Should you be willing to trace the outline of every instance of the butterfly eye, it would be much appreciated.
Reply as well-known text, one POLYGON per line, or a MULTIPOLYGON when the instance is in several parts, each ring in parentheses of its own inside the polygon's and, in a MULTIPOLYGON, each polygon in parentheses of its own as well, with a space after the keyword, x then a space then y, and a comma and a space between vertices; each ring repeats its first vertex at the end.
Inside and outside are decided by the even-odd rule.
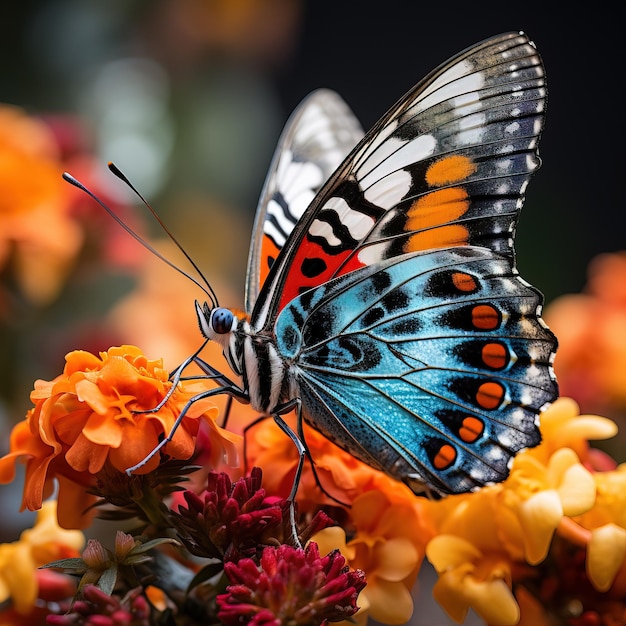
POLYGON ((224 308, 216 308, 213 312, 211 319, 211 325, 214 332, 218 334, 225 334, 231 331, 233 323, 234 317, 233 313, 229 310, 224 308))

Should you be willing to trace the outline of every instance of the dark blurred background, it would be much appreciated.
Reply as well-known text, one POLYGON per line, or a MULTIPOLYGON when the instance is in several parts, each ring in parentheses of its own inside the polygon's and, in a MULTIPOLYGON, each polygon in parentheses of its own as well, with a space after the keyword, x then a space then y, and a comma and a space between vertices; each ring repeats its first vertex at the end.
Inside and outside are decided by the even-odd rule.
MULTIPOLYGON (((94 141, 103 161, 113 158, 160 210, 180 215, 167 220, 178 234, 187 230, 181 218, 196 224, 192 238, 221 229, 223 221, 206 207, 195 212, 172 208, 175 195, 208 192, 218 205, 239 213, 242 235, 226 233, 244 246, 227 264, 211 259, 209 274, 226 272, 242 282, 249 234, 257 197, 279 130, 292 108, 312 89, 323 86, 338 90, 367 129, 415 82, 447 57, 486 37, 506 30, 524 30, 533 38, 544 59, 548 74, 549 110, 541 150, 544 165, 530 185, 517 239, 520 271, 551 298, 582 287, 588 260, 598 252, 626 248, 621 183, 624 176, 624 6, 561 5, 553 11, 538 3, 414 2, 347 2, 280 0, 148 0, 34 0, 3 3, 0 12, 0 101, 16 103, 36 112, 76 112, 93 127, 94 141)), ((200 254, 197 258, 206 269, 210 262, 200 254)))

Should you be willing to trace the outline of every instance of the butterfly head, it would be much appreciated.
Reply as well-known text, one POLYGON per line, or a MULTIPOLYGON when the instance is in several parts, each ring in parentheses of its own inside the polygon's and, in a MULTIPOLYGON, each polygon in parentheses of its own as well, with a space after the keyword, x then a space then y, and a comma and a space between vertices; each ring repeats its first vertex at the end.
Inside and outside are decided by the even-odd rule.
POLYGON ((221 343, 224 336, 226 336, 236 329, 237 325, 237 318, 232 310, 222 307, 212 307, 206 302, 200 304, 197 300, 195 303, 196 311, 201 332, 206 338, 221 343))

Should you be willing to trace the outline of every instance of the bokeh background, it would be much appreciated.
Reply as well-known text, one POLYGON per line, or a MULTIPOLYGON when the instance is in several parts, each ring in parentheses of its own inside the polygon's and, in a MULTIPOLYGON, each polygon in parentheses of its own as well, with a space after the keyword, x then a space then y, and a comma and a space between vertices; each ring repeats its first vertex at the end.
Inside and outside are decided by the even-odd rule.
MULTIPOLYGON (((486 37, 508 30, 524 30, 533 38, 546 63, 549 91, 547 122, 540 148, 543 164, 530 185, 517 236, 518 265, 523 276, 545 293, 547 302, 584 288, 589 261, 600 253, 626 249, 624 218, 624 6, 561 5, 555 8, 540 3, 414 2, 341 2, 326 0, 28 0, 0 5, 0 103, 16 105, 50 125, 65 155, 127 222, 151 240, 162 236, 157 225, 125 187, 106 170, 106 161, 113 160, 144 194, 217 290, 223 305, 241 306, 250 235, 258 196, 282 125, 298 102, 315 87, 330 87, 341 94, 367 129, 420 78, 456 52, 486 37)), ((29 406, 28 396, 35 378, 50 379, 62 370, 64 353, 77 348, 100 350, 120 342, 134 343, 172 367, 199 344, 192 299, 203 295, 190 283, 138 247, 98 208, 91 210, 83 246, 59 284, 43 297, 27 298, 19 289, 3 294, 0 357, 0 409, 2 416, 0 454, 8 451, 8 432, 29 406)), ((5 500, 19 501, 19 485, 13 495, 4 486, 0 515, 7 517, 5 500)), ((29 170, 20 173, 20 186, 33 185, 29 170)), ((164 251, 181 264, 180 256, 165 245, 164 251)), ((6 281, 13 268, 5 264, 1 278, 6 281)))

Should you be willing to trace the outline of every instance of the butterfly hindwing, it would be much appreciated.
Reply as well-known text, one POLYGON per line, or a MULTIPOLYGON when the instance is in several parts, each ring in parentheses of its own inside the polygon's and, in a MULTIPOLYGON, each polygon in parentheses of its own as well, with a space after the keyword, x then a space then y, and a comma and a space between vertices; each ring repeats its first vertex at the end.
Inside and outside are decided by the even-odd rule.
POLYGON ((483 248, 465 247, 405 255, 337 278, 294 299, 281 313, 276 324, 277 347, 285 357, 295 362, 294 375, 301 396, 304 417, 330 438, 359 458, 405 482, 417 493, 425 490, 424 483, 438 493, 460 493, 490 482, 499 482, 507 475, 509 459, 522 449, 539 443, 536 416, 541 408, 553 399, 554 383, 549 366, 555 338, 537 318, 541 295, 519 278, 508 259, 483 248))
POLYGON ((318 89, 308 96, 292 114, 282 133, 270 167, 257 209, 249 257, 246 284, 246 310, 251 311, 272 264, 297 223, 321 187, 363 135, 359 122, 339 95, 327 89, 318 89))
POLYGON ((542 128, 545 103, 545 83, 543 67, 535 48, 524 34, 508 33, 472 47, 439 68, 402 98, 364 138, 322 188, 288 238, 266 280, 252 315, 255 328, 270 327, 276 315, 292 298, 337 276, 408 252, 460 245, 480 245, 513 257, 512 236, 529 177, 538 166, 537 143, 542 128))

